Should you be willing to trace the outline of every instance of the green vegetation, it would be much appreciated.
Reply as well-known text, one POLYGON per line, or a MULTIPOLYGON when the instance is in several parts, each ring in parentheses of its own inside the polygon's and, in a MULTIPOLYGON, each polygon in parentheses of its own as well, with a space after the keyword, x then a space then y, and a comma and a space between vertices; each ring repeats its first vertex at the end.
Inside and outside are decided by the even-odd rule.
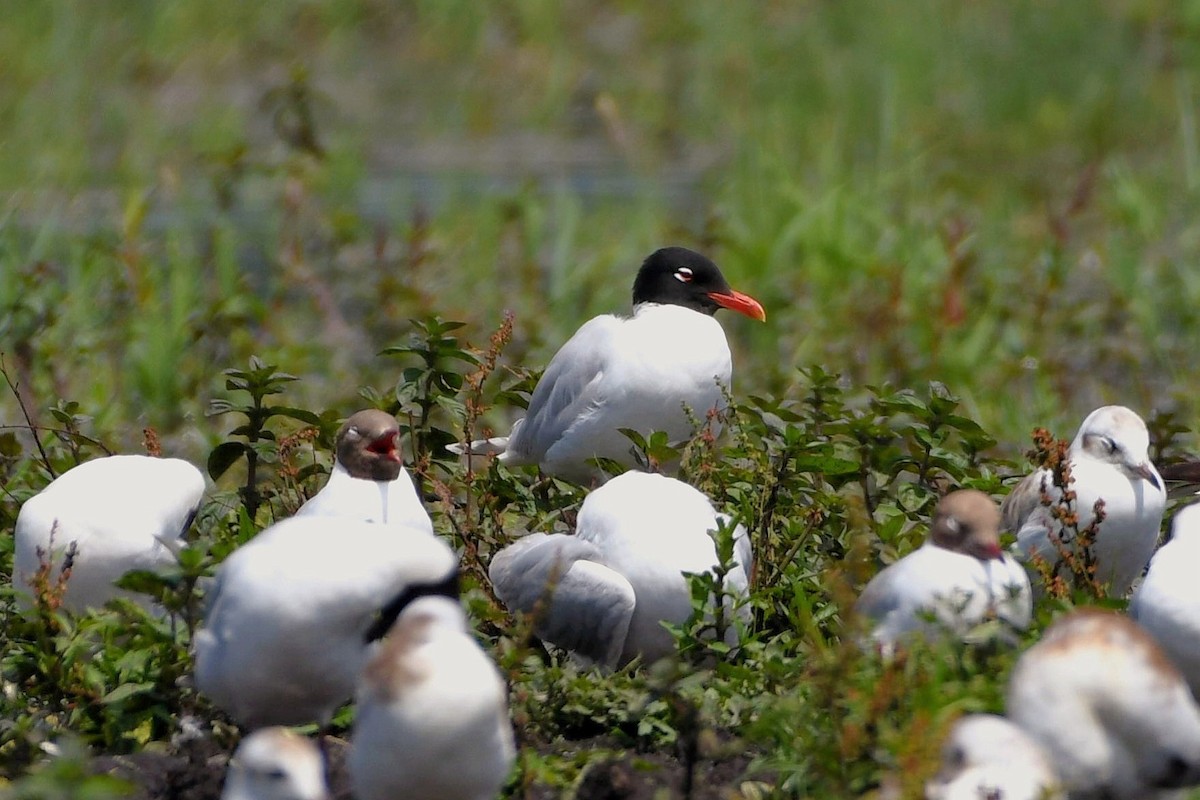
MULTIPOLYGON (((510 791, 578 782, 587 762, 613 750, 677 754, 684 765, 732 751, 749 753, 743 796, 778 785, 785 796, 843 797, 888 787, 918 794, 945 726, 962 710, 998 709, 1014 652, 994 643, 921 645, 886 666, 853 645, 846 609, 871 573, 922 541, 935 495, 950 485, 1004 493, 1038 424, 1068 438, 1093 406, 1120 401, 1151 419, 1159 457, 1178 452, 1197 413, 1195 334, 1200 296, 1200 4, 1190 1, 681 3, 383 2, 78 4, 53 0, 13 6, 0 29, 7 91, 0 93, 0 350, 11 390, 0 391, 0 576, 11 573, 12 528, 20 503, 68 465, 100 454, 158 447, 218 474, 177 575, 129 578, 178 613, 160 622, 127 604, 83 620, 50 609, 28 620, 0 593, 0 777, 20 777, 63 730, 106 753, 164 747, 182 713, 216 719, 186 682, 188 638, 204 575, 227 553, 321 485, 335 419, 371 403, 399 414, 438 529, 461 549, 472 616, 513 685, 513 711, 523 749, 510 791), (493 602, 484 576, 489 555, 522 529, 564 529, 583 496, 577 488, 495 468, 470 471, 443 452, 445 442, 507 425, 553 350, 589 315, 626 308, 634 269, 647 252, 672 242, 712 254, 735 287, 763 301, 767 325, 723 317, 735 353, 734 414, 717 442, 697 440, 682 457, 689 479, 746 522, 761 559, 752 600, 756 622, 734 654, 699 636, 703 621, 679 631, 684 667, 598 676, 545 656, 493 602), (41 435, 34 445, 18 397, 41 435)), ((70 760, 22 785, 23 797, 82 777, 70 760)), ((1030 642, 1059 606, 1042 603, 1030 642)))

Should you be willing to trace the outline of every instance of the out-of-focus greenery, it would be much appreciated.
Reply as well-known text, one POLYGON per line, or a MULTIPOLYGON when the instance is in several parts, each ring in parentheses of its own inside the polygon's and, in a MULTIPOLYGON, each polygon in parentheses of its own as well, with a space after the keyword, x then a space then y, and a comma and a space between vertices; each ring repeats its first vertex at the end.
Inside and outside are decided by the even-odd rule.
MULTIPOLYGON (((436 525, 462 547, 472 612, 514 685, 514 716, 528 744, 511 788, 576 781, 581 756, 550 757, 533 745, 607 732, 622 746, 670 748, 707 726, 741 738, 760 771, 795 795, 846 796, 895 781, 918 793, 941 731, 961 709, 998 709, 1012 651, 922 644, 905 660, 885 666, 850 645, 843 612, 870 571, 919 544, 935 493, 949 485, 972 484, 1000 496, 1036 424, 1067 438, 1092 407, 1114 401, 1155 417, 1160 450, 1197 415, 1195 339, 1200 291, 1200 2, 949 2, 504 2, 343 0, 289 3, 133 2, 117 4, 13 3, 0 27, 0 353, 12 390, 0 386, 0 424, 24 426, 19 394, 58 468, 108 450, 142 451, 143 427, 156 430, 164 452, 222 468, 180 572, 155 590, 189 622, 201 573, 318 484, 334 419, 369 403, 400 412, 428 496, 442 498, 436 525), (766 325, 721 314, 735 353, 735 417, 714 450, 693 453, 691 478, 755 530, 765 572, 753 598, 757 624, 739 655, 705 667, 709 645, 681 630, 694 669, 603 678, 537 657, 488 597, 485 561, 517 528, 560 525, 582 495, 500 470, 466 474, 439 447, 462 426, 505 428, 531 376, 587 316, 626 309, 633 272, 648 251, 673 242, 713 255, 734 286, 764 302, 766 325), (269 401, 288 412, 261 418, 234 379, 293 375, 269 401), (514 315, 494 373, 479 385, 468 378, 509 309, 514 315), (244 421, 208 412, 236 411, 271 437, 229 432, 244 421)), ((187 630, 119 607, 83 621, 52 615, 30 623, 6 605, 2 708, 25 709, 0 729, 0 755, 22 768, 62 729, 100 748, 124 751, 167 739, 178 713, 212 714, 185 683, 187 630), (80 652, 97 654, 90 668, 64 668, 80 652)), ((27 431, 0 429, 0 573, 11 571, 12 525, 20 502, 50 479, 27 431)), ((1056 608, 1043 606, 1032 639, 1056 608)))

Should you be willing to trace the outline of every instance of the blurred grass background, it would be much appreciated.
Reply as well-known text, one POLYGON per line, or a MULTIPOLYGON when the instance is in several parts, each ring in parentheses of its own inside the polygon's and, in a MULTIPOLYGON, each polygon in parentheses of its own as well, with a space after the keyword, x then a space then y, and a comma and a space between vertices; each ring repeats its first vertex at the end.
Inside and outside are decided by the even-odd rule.
MULTIPOLYGON (((507 308, 517 315, 507 363, 540 367, 587 315, 626 310, 633 272, 646 252, 674 242, 712 254, 735 285, 768 307, 767 325, 725 318, 736 353, 735 393, 785 395, 807 363, 843 373, 849 385, 945 383, 1010 456, 1020 452, 1038 423, 1069 437, 1092 406, 1114 401, 1195 424, 1200 192, 1200 1, 1134 0, 1094 2, 721 2, 512 2, 339 0, 289 3, 130 2, 117 5, 50 0, 7 7, 0 31, 0 345, 6 369, 39 415, 60 399, 78 401, 102 440, 136 450, 145 424, 165 433, 167 450, 201 461, 221 432, 201 414, 222 387, 219 372, 256 354, 305 379, 289 390, 288 404, 354 410, 359 386, 388 389, 398 370, 375 353, 408 333, 408 319, 432 312, 468 322, 467 338, 482 346, 507 308)), ((9 425, 21 419, 12 393, 0 393, 0 417, 9 425)))

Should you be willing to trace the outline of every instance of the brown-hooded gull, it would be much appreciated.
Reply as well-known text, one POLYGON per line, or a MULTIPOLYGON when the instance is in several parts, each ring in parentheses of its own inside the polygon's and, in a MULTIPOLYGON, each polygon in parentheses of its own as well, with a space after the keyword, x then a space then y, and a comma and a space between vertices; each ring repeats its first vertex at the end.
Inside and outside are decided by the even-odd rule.
POLYGON ((1172 521, 1170 541, 1154 555, 1148 572, 1136 591, 1129 606, 1129 614, 1153 636, 1179 668, 1195 696, 1200 697, 1200 583, 1196 570, 1200 563, 1200 504, 1192 504, 1178 511, 1172 521))
POLYGON ((71 468, 22 505, 15 528, 14 584, 27 593, 44 560, 51 568, 47 577, 52 582, 59 580, 66 551, 73 546, 75 551, 64 597, 64 606, 75 611, 101 606, 113 597, 124 596, 149 607, 148 598, 119 590, 112 584, 125 573, 135 569, 158 570, 175 564, 182 538, 198 510, 205 487, 204 477, 197 468, 183 460, 135 455, 119 455, 95 459, 71 468))
POLYGON ((330 796, 326 783, 326 771, 324 761, 318 748, 310 739, 285 728, 273 727, 258 730, 243 738, 228 765, 221 800, 327 800, 330 796))
POLYGON ((361 520, 344 516, 301 516, 275 523, 222 562, 210 591, 204 624, 195 634, 195 676, 197 688, 246 728, 328 722, 336 708, 352 696, 372 642, 384 634, 400 609, 413 597, 433 593, 457 595, 457 560, 449 547, 423 529, 361 520))
POLYGON ((1200 713, 1181 674, 1151 637, 1123 615, 1095 609, 1079 609, 1057 620, 1037 643, 1022 655, 1011 674, 1007 695, 1007 715, 1039 744, 1071 798, 1108 798, 1122 800, 1156 797, 1161 790, 1200 784, 1200 713))
MULTIPOLYGON (((589 493, 579 511, 575 535, 534 533, 523 537, 494 556, 488 572, 498 597, 509 609, 532 613, 536 635, 589 661, 618 667, 640 655, 647 664, 674 653, 674 639, 661 622, 684 623, 693 610, 686 573, 704 573, 719 563, 711 532, 731 523, 727 516, 718 514, 705 494, 682 482, 659 474, 627 472, 589 493)), ((724 580, 727 595, 745 596, 752 562, 751 547, 745 528, 738 526, 735 533, 735 564, 724 580)), ((735 616, 745 621, 749 610, 743 606, 735 613, 728 607, 726 642, 736 643, 735 616)))
MULTIPOLYGON (((1069 449, 1069 453, 1079 530, 1086 528, 1094 518, 1093 508, 1098 499, 1103 499, 1104 519, 1099 525, 1093 551, 1097 567, 1096 579, 1108 588, 1110 596, 1123 597, 1148 563, 1156 545, 1166 501, 1162 480, 1148 457, 1149 437, 1145 423, 1136 413, 1122 406, 1106 406, 1093 411, 1084 421, 1069 449)), ((1028 476, 1006 497, 1002 506, 1005 527, 1018 535, 1013 549, 1021 560, 1028 561, 1036 554, 1052 565, 1061 559, 1056 541, 1061 535, 1061 527, 1041 500, 1043 488, 1055 502, 1062 494, 1053 486, 1049 470, 1041 469, 1028 476)))
POLYGON ((512 727, 508 715, 506 687, 498 671, 470 633, 460 603, 452 598, 430 596, 417 598, 403 610, 364 670, 356 697, 356 713, 348 765, 355 796, 361 800, 489 800, 496 797, 515 759, 512 727))
POLYGON ((1023 630, 1030 622, 1032 602, 1029 580, 1023 568, 1013 558, 1002 553, 999 540, 1000 515, 994 500, 978 490, 958 490, 946 495, 938 502, 928 538, 923 546, 885 568, 867 584, 856 606, 857 612, 875 623, 870 637, 888 652, 905 636, 917 632, 948 631, 960 636, 992 615, 1023 630))
POLYGON ((390 522, 425 529, 432 534, 431 521, 418 496, 411 478, 404 468, 398 447, 399 427, 394 417, 380 410, 368 409, 352 414, 341 427, 336 437, 334 465, 327 484, 300 508, 296 515, 343 515, 375 522, 390 522))
POLYGON ((1004 717, 988 714, 971 714, 958 720, 943 744, 941 770, 926 785, 926 800, 1060 800, 1063 796, 1057 778, 1044 750, 1020 728, 1004 717))
POLYGON ((706 257, 682 247, 667 247, 650 254, 639 270, 633 288, 633 316, 626 318, 606 314, 587 321, 552 359, 534 390, 525 417, 515 424, 509 436, 452 446, 453 452, 497 453, 505 465, 539 465, 545 472, 583 483, 603 478, 588 461, 599 457, 636 467, 631 442, 619 429, 633 429, 644 435, 663 430, 674 443, 694 435, 693 418, 704 424, 709 411, 723 409, 731 377, 731 355, 724 331, 712 315, 723 307, 763 321, 766 313, 756 300, 731 289, 718 267, 706 257))

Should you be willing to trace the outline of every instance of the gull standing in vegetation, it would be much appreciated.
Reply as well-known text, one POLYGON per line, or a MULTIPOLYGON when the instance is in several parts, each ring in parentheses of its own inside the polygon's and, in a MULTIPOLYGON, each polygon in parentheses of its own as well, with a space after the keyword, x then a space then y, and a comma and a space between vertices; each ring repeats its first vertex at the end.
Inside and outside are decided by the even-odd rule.
MULTIPOLYGON (((1124 406, 1106 406, 1095 410, 1085 419, 1068 451, 1079 531, 1092 524, 1096 500, 1103 500, 1104 519, 1099 524, 1093 551, 1097 569, 1095 579, 1114 597, 1123 597, 1146 566, 1156 546, 1166 501, 1162 480, 1149 458, 1149 436, 1144 420, 1124 406)), ((1051 471, 1043 468, 1026 477, 1005 499, 1002 508, 1006 528, 1017 534, 1014 550, 1024 562, 1037 556, 1052 565, 1060 560, 1059 545, 1062 529, 1042 500, 1043 490, 1057 504, 1062 492, 1053 485, 1051 471)))
POLYGON ((277 523, 231 554, 221 565, 210 593, 203 627, 195 635, 195 675, 197 688, 246 728, 329 722, 337 707, 351 697, 368 656, 369 644, 382 636, 410 597, 433 593, 457 596, 457 559, 448 546, 422 528, 369 522, 348 516, 297 516, 277 523))
POLYGON ((926 786, 926 800, 1061 800, 1063 795, 1058 785, 1058 779, 1042 748, 1019 727, 1004 717, 988 714, 972 714, 957 720, 942 747, 942 766, 939 772, 926 786))
POLYGON ((695 434, 694 419, 704 426, 711 412, 724 410, 732 372, 731 353, 723 330, 712 315, 723 307, 762 321, 766 313, 756 300, 732 289, 716 265, 706 257, 680 246, 655 250, 643 263, 633 285, 633 317, 603 315, 590 320, 556 353, 535 388, 525 417, 515 424, 509 436, 450 446, 456 453, 497 454, 506 465, 539 465, 545 472, 584 484, 604 478, 588 461, 597 458, 611 459, 631 468, 637 466, 629 440, 619 429, 633 429, 646 436, 661 430, 675 443, 695 434))
POLYGON ((1154 555, 1148 572, 1135 593, 1129 606, 1129 614, 1153 636, 1180 669, 1191 688, 1194 696, 1200 697, 1200 580, 1197 575, 1197 568, 1200 563, 1200 504, 1193 504, 1182 509, 1173 517, 1170 541, 1154 555))
MULTIPOLYGON (((682 482, 659 474, 626 472, 588 494, 578 514, 576 535, 531 533, 495 555, 488 572, 499 599, 510 609, 532 615, 536 635, 585 659, 616 668, 639 656, 648 664, 675 652, 674 639, 661 622, 684 623, 693 609, 686 573, 704 573, 719 565, 712 531, 734 524, 727 515, 718 514, 705 494, 682 482)), ((748 620, 748 607, 734 612, 728 600, 746 596, 753 555, 746 530, 739 525, 734 533, 734 564, 724 579, 727 628, 724 640, 733 645, 737 640, 734 616, 748 620)))
POLYGON ((855 608, 858 613, 876 623, 870 637, 888 653, 906 635, 947 630, 959 635, 993 615, 1022 630, 1028 626, 1031 617, 1032 597, 1028 576, 1016 560, 1002 553, 999 538, 1000 513, 994 500, 978 490, 960 490, 949 493, 938 502, 928 538, 923 546, 884 569, 867 584, 855 608))
POLYGON ((318 748, 310 739, 284 728, 272 727, 258 730, 243 738, 228 766, 221 800, 327 800, 330 796, 326 783, 326 771, 324 761, 318 748))
POLYGON ((472 636, 459 601, 447 597, 427 596, 414 599, 400 614, 363 673, 356 698, 356 713, 348 764, 354 795, 361 800, 489 800, 496 797, 516 757, 512 729, 509 718, 505 685, 497 669, 472 636))
POLYGON ((1096 609, 1079 609, 1057 620, 1037 643, 1022 655, 1011 674, 1007 696, 1007 715, 1042 747, 1070 797, 1107 798, 1130 800, 1158 796, 1158 791, 1200 784, 1200 712, 1181 674, 1151 637, 1123 615, 1096 609))
POLYGON ((301 507, 297 515, 342 515, 377 522, 389 522, 425 529, 432 534, 432 523, 418 496, 411 478, 404 468, 398 447, 399 427, 394 417, 380 410, 368 409, 357 412, 347 419, 338 432, 335 445, 335 461, 327 484, 301 507))
POLYGON ((136 455, 116 455, 84 462, 61 475, 22 505, 15 527, 14 584, 25 592, 36 594, 35 581, 45 580, 50 587, 65 577, 64 607, 77 612, 100 606, 118 595, 149 606, 149 598, 117 589, 113 583, 127 572, 137 569, 156 571, 176 564, 176 555, 197 512, 206 485, 199 469, 184 460, 136 455))

